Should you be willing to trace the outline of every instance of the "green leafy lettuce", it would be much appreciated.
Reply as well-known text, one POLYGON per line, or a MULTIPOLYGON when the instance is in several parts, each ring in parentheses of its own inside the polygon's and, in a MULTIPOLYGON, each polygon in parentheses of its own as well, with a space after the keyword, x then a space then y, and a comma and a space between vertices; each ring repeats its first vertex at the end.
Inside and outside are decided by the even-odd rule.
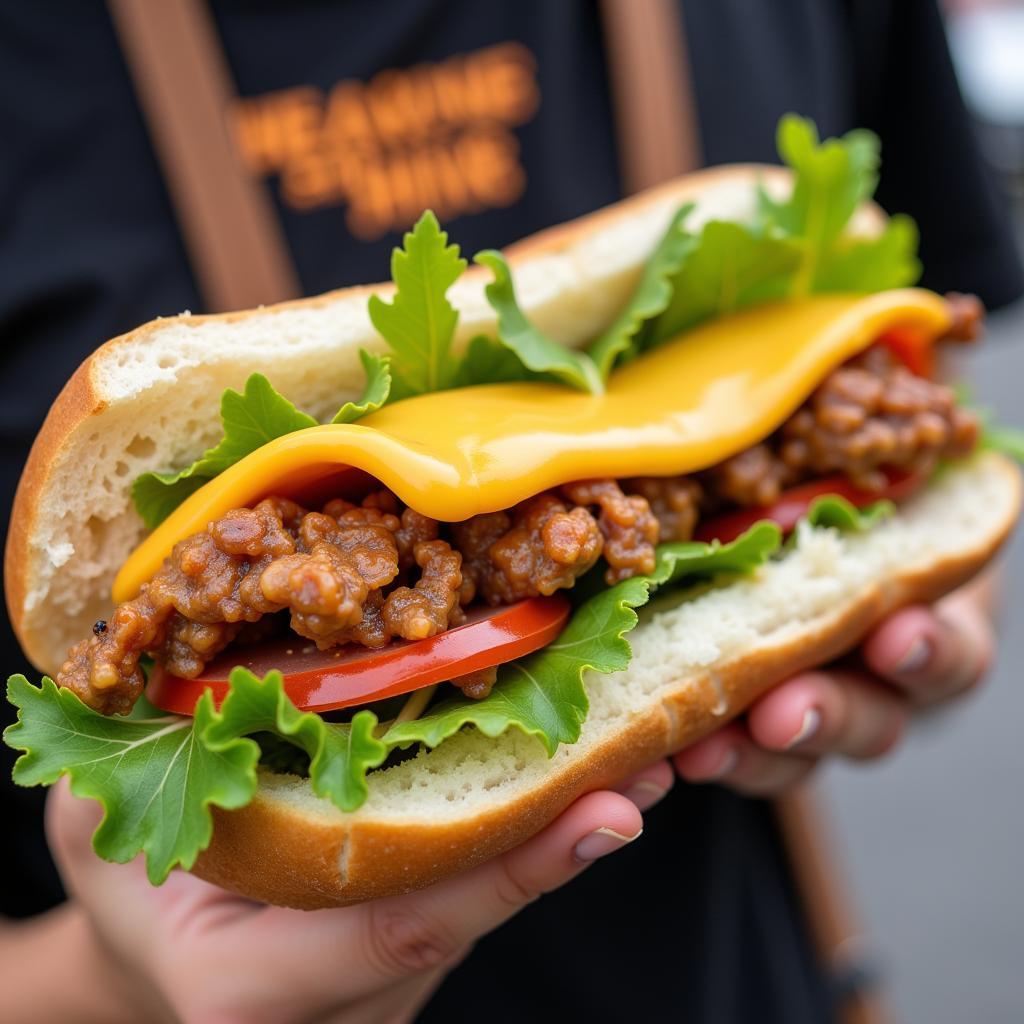
MULTIPOLYGON (((225 470, 270 441, 287 434, 317 425, 317 420, 303 412, 276 391, 264 375, 255 372, 247 380, 242 393, 226 388, 221 399, 222 439, 188 467, 173 473, 147 472, 137 477, 132 486, 132 499, 137 511, 150 530, 157 526, 194 492, 225 470)), ((379 408, 387 399, 391 383, 388 357, 361 351, 360 356, 366 375, 366 382, 362 396, 355 402, 347 402, 339 411, 331 422, 347 423, 379 408)))
POLYGON ((990 415, 986 415, 983 420, 983 428, 980 444, 983 449, 996 451, 1024 464, 1024 430, 1015 427, 997 424, 990 415))
POLYGON ((14 779, 19 785, 49 785, 67 773, 74 794, 100 801, 106 813, 94 837, 94 849, 104 859, 124 863, 141 851, 146 854, 148 876, 155 885, 162 882, 175 864, 190 868, 199 852, 208 845, 212 832, 210 805, 231 809, 246 805, 255 793, 258 746, 250 741, 233 740, 214 750, 203 742, 204 732, 215 716, 209 694, 197 703, 194 720, 152 711, 141 702, 131 719, 107 718, 85 706, 72 691, 58 687, 47 677, 38 689, 19 674, 8 680, 8 700, 18 708, 18 722, 4 731, 5 742, 25 752, 15 764, 14 779))
POLYGON ((571 349, 548 337, 531 324, 518 305, 510 269, 502 254, 494 249, 476 254, 474 261, 489 268, 495 279, 485 287, 485 295, 498 317, 498 341, 507 349, 514 353, 526 368, 536 374, 546 374, 574 388, 593 393, 602 393, 603 381, 592 359, 585 353, 571 349))
POLYGON ((831 527, 846 532, 864 532, 895 513, 895 506, 893 502, 883 499, 861 509, 842 496, 836 495, 824 495, 817 498, 811 503, 806 519, 813 527, 831 527))
POLYGON ((1024 465, 1024 429, 998 422, 995 411, 990 407, 978 403, 969 381, 961 380, 952 385, 958 405, 973 412, 978 418, 981 428, 979 449, 998 452, 1024 465))
POLYGON ((711 221, 706 224, 673 283, 672 298, 665 310, 651 326, 646 339, 647 347, 659 344, 704 321, 757 303, 784 296, 799 262, 799 249, 792 240, 731 222, 711 221))
POLYGON ((49 785, 67 773, 75 795, 99 800, 106 813, 93 839, 96 852, 107 860, 124 863, 143 851, 150 880, 159 885, 177 864, 189 869, 212 835, 211 805, 231 810, 246 805, 256 792, 260 746, 250 735, 269 732, 308 754, 312 790, 345 811, 355 810, 366 798, 366 771, 383 763, 388 748, 373 736, 378 719, 368 710, 359 711, 349 724, 329 724, 316 714, 299 712, 284 693, 280 672, 271 672, 262 681, 242 667, 231 673, 231 688, 218 713, 208 692, 197 702, 194 718, 162 714, 141 700, 129 719, 103 716, 84 705, 74 693, 45 678, 37 688, 19 674, 8 680, 8 699, 18 710, 18 721, 3 733, 9 746, 26 752, 15 762, 14 781, 22 785, 49 785))
POLYGON ((633 341, 646 323, 663 313, 673 299, 675 289, 673 279, 698 243, 696 237, 685 230, 685 222, 695 205, 689 202, 678 210, 645 266, 638 283, 627 304, 609 328, 587 350, 602 377, 606 380, 618 357, 631 350, 635 352, 643 346, 633 345, 633 341))
POLYGON ((456 373, 456 386, 461 387, 479 384, 522 381, 537 379, 537 375, 524 366, 518 355, 497 340, 485 335, 478 335, 471 339, 456 373))
POLYGON ((405 234, 402 248, 394 248, 390 270, 397 290, 390 304, 377 295, 370 296, 368 310, 373 325, 389 345, 392 355, 393 394, 394 400, 450 388, 454 383, 456 367, 451 355, 451 345, 459 315, 447 298, 447 292, 467 266, 457 245, 451 244, 432 211, 425 211, 411 231, 405 234))
POLYGON ((572 350, 547 337, 529 322, 518 304, 510 269, 501 253, 491 249, 475 255, 474 261, 490 269, 495 279, 485 287, 485 295, 498 317, 496 337, 475 336, 460 359, 451 350, 459 315, 446 296, 467 265, 457 245, 449 244, 432 211, 426 211, 392 255, 392 275, 396 289, 391 303, 374 294, 369 301, 369 315, 374 326, 390 347, 392 380, 391 401, 472 384, 534 379, 555 380, 586 391, 602 391, 602 380, 587 355, 572 350))
POLYGON ((777 128, 777 146, 780 158, 794 171, 794 187, 787 200, 775 201, 763 187, 759 190, 759 213, 762 225, 771 227, 800 246, 800 260, 789 291, 796 295, 835 290, 871 291, 903 286, 915 282, 921 270, 916 258, 917 233, 912 221, 905 217, 892 218, 879 238, 864 239, 844 233, 857 206, 872 196, 877 185, 880 156, 879 138, 869 131, 855 130, 840 138, 820 142, 814 122, 791 113, 782 117, 777 128))
POLYGON ((362 395, 355 401, 346 402, 329 422, 333 424, 344 424, 351 423, 379 409, 389 398, 393 381, 390 368, 391 360, 389 356, 375 354, 361 349, 359 354, 365 375, 365 383, 362 395))
POLYGON ((793 170, 794 185, 787 198, 775 198, 762 186, 758 189, 756 213, 748 223, 711 220, 696 234, 687 233, 683 222, 688 206, 677 212, 615 325, 591 346, 591 353, 605 377, 617 360, 629 359, 709 319, 772 299, 835 291, 872 292, 912 284, 921 274, 916 255, 918 236, 913 220, 901 215, 890 218, 879 235, 871 238, 849 232, 850 221, 859 203, 872 197, 877 183, 879 158, 878 138, 865 130, 821 142, 812 121, 790 114, 781 119, 776 136, 780 159, 793 170))

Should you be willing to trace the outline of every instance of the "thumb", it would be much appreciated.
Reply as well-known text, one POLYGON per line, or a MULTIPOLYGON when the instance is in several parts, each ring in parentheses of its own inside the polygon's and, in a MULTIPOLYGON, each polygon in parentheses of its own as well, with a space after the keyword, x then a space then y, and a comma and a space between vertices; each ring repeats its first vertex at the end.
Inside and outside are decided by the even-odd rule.
POLYGON ((92 837, 103 816, 101 805, 94 800, 75 798, 65 777, 51 787, 46 806, 46 830, 48 842, 67 892, 77 900, 111 945, 133 961, 142 961, 154 943, 165 937, 172 937, 185 922, 197 923, 203 915, 221 920, 232 913, 251 910, 253 904, 181 871, 173 871, 161 887, 149 884, 142 856, 124 865, 101 860, 92 847, 92 837))
MULTIPOLYGON (((453 966, 472 943, 520 911, 536 898, 565 884, 599 858, 625 846, 640 835, 643 821, 635 804, 615 792, 595 792, 579 799, 547 828, 522 845, 467 872, 425 890, 337 911, 325 911, 304 917, 301 931, 295 929, 292 939, 323 955, 324 949, 344 950, 344 961, 348 963, 346 993, 350 998, 375 992, 403 977, 453 966)), ((288 911, 269 909, 266 915, 291 915, 288 911)), ((310 983, 323 983, 326 973, 320 970, 318 979, 310 978, 310 983)), ((291 920, 282 916, 285 927, 291 920)))
POLYGON ((579 799, 562 816, 527 843, 444 884, 424 891, 420 896, 423 910, 440 919, 451 916, 453 929, 467 942, 475 940, 493 929, 540 896, 565 884, 595 861, 622 848, 639 837, 642 831, 643 819, 635 804, 624 796, 610 792, 596 792, 579 799))

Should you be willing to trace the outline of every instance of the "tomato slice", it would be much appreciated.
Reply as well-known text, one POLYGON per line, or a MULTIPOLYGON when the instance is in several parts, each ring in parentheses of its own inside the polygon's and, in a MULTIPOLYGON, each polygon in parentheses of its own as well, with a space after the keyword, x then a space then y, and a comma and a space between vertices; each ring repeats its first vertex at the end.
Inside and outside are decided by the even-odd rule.
POLYGON ((531 598, 506 607, 473 609, 466 624, 421 641, 397 641, 377 650, 351 645, 320 652, 312 641, 293 634, 279 640, 228 651, 214 659, 197 679, 176 678, 157 665, 151 674, 145 695, 158 709, 190 716, 203 691, 210 690, 218 708, 227 694, 229 673, 240 664, 261 677, 274 668, 283 672, 285 691, 299 709, 324 712, 399 695, 478 670, 517 659, 552 642, 560 633, 570 613, 570 602, 562 595, 531 598))
POLYGON ((935 377, 935 358, 934 337, 921 329, 910 325, 903 325, 890 328, 879 337, 877 343, 886 348, 903 363, 914 374, 931 379, 935 377))
POLYGON ((884 471, 888 483, 883 489, 869 491, 858 488, 844 476, 838 475, 826 477, 785 491, 773 505, 753 507, 707 519, 699 524, 693 539, 706 542, 716 539, 724 543, 734 540, 757 522, 767 519, 775 522, 786 532, 792 531, 800 519, 805 516, 814 500, 825 495, 838 495, 862 509, 882 499, 897 501, 909 497, 926 479, 926 475, 890 469, 884 471))

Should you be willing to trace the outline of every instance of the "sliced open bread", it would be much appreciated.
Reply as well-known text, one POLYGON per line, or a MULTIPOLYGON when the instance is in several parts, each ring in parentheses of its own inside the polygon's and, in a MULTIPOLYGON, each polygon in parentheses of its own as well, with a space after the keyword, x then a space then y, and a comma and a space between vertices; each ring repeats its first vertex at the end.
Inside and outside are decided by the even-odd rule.
MULTIPOLYGON (((827 660, 850 647, 886 612, 908 602, 933 599, 965 581, 991 558, 1017 518, 1021 490, 1016 468, 995 455, 983 455, 942 475, 892 519, 863 535, 805 530, 784 557, 746 578, 656 599, 631 637, 635 659, 623 674, 587 678, 592 708, 578 743, 560 748, 550 761, 537 741, 513 729, 494 741, 468 729, 436 749, 370 776, 370 798, 358 812, 343 815, 296 777, 263 773, 258 797, 242 811, 217 813, 213 843, 194 868, 198 875, 254 898, 304 908, 345 904, 421 887, 499 853, 533 835, 581 793, 612 782, 717 727, 791 672, 827 660)), ((265 309, 213 317, 180 316, 155 321, 100 347, 77 371, 53 407, 33 450, 17 493, 5 558, 6 592, 11 619, 30 659, 51 674, 95 620, 108 615, 112 578, 146 532, 131 504, 130 484, 142 471, 180 468, 217 440, 220 394, 260 370, 294 403, 323 420, 362 388, 359 348, 382 349, 365 308, 369 293, 390 293, 390 284, 350 289, 265 309)), ((785 191, 790 175, 779 168, 744 166, 703 171, 526 240, 508 250, 521 307, 541 329, 567 345, 580 346, 613 321, 675 210, 687 200, 699 200, 691 226, 713 218, 744 219, 752 212, 759 179, 769 191, 785 191)), ((487 272, 474 267, 448 293, 460 314, 457 349, 476 333, 494 330, 493 312, 483 296, 487 272)), ((866 204, 855 217, 852 231, 872 234, 881 222, 877 209, 866 204)))

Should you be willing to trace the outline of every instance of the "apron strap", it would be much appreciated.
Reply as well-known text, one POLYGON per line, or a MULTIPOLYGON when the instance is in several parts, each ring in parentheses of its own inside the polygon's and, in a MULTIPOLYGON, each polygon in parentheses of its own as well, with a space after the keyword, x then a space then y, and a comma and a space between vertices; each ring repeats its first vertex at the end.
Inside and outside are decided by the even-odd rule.
POLYGON ((631 194, 702 166, 703 158, 681 7, 678 0, 600 0, 617 133, 621 175, 624 192, 631 194))
POLYGON ((228 65, 210 13, 200 0, 108 0, 108 7, 123 50, 176 213, 192 268, 207 310, 216 312, 246 308, 296 298, 302 292, 282 229, 266 187, 245 171, 231 136, 226 116, 235 94, 228 65))

